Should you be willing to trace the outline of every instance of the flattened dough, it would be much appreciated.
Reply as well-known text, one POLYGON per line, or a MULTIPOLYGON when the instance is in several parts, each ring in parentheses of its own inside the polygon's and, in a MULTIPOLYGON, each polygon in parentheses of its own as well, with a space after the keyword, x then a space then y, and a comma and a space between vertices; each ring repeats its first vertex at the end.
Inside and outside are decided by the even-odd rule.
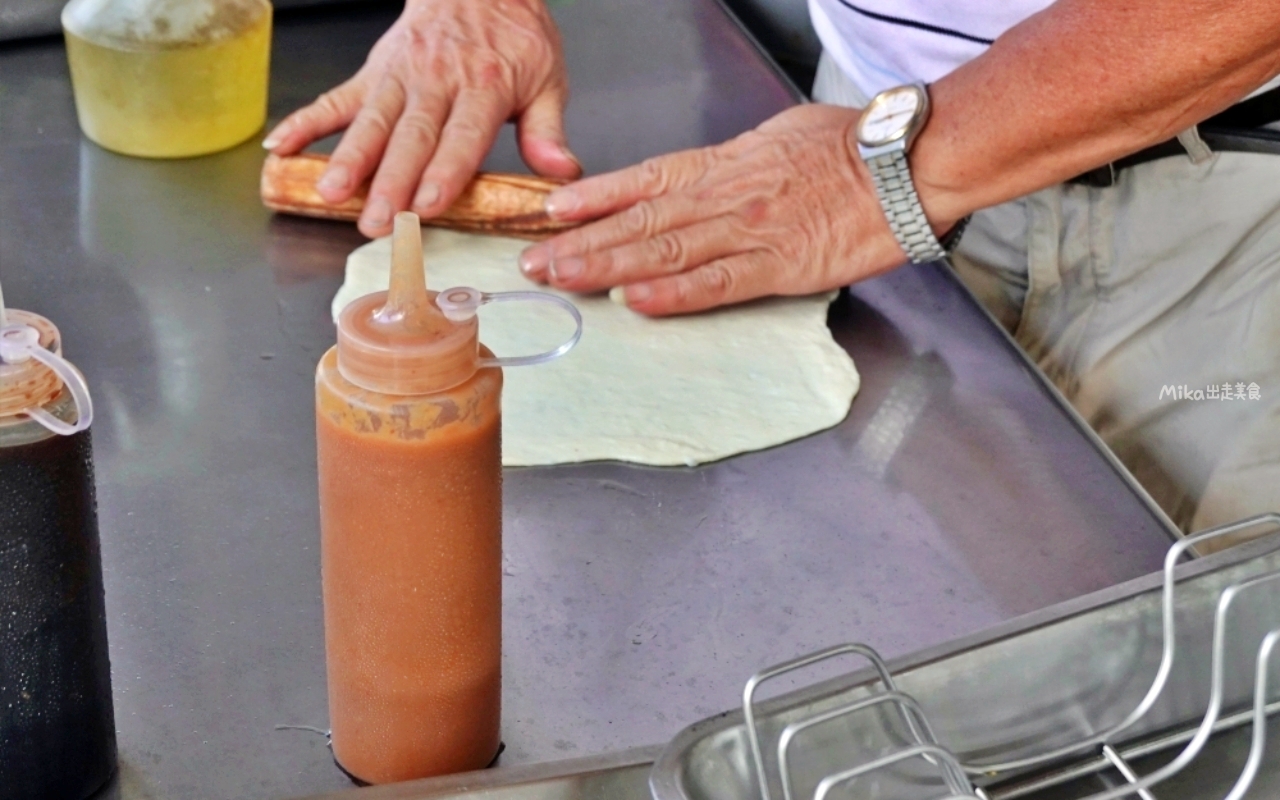
MULTIPOLYGON (((568 296, 581 310, 585 323, 581 344, 558 362, 506 369, 503 393, 503 463, 509 467, 612 460, 651 465, 695 465, 788 442, 835 425, 846 416, 860 379, 848 354, 834 342, 824 321, 832 295, 774 299, 693 316, 654 320, 639 315, 601 296, 568 296)), ((424 245, 430 289, 471 286, 486 292, 526 290, 534 288, 518 271, 515 258, 528 242, 424 228, 424 245)), ((573 332, 567 315, 551 306, 500 302, 481 310, 481 339, 500 357, 551 350, 573 332)), ((345 281, 331 305, 334 316, 352 299, 388 287, 391 240, 384 237, 355 250, 348 258, 345 281)))

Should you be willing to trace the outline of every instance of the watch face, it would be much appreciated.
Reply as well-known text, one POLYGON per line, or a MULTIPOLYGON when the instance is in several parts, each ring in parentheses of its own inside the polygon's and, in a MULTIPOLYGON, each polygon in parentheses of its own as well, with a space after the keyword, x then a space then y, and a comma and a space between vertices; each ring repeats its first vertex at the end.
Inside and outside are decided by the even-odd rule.
POLYGON ((904 86, 884 92, 876 96, 865 110, 858 126, 858 138, 863 145, 873 147, 885 145, 905 137, 925 102, 924 94, 917 86, 904 86))

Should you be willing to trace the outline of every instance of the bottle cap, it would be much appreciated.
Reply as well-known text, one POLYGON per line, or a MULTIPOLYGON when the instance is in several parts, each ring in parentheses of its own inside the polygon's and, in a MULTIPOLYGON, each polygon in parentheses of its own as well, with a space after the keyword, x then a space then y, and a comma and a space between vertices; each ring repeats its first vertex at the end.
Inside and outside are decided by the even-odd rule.
POLYGON ((69 435, 89 427, 93 418, 92 404, 83 376, 71 364, 61 357, 61 337, 55 325, 43 316, 16 309, 5 309, 0 297, 0 422, 26 415, 55 433, 69 435), (60 395, 65 387, 72 394, 77 410, 77 420, 68 422, 49 413, 43 408, 60 395))
POLYGON ((361 297, 348 305, 339 315, 337 365, 344 378, 361 388, 386 394, 417 395, 443 391, 466 381, 479 369, 478 322, 474 314, 455 323, 436 304, 437 293, 427 291, 419 218, 410 212, 400 212, 395 218, 392 246, 392 264, 389 290, 361 297))
POLYGON ((438 293, 427 290, 419 217, 409 212, 396 214, 392 245, 392 264, 389 290, 360 297, 346 306, 338 316, 337 367, 344 378, 362 389, 393 395, 420 395, 443 391, 467 381, 478 369, 543 364, 565 355, 580 341, 583 330, 583 317, 571 302, 555 295, 531 291, 484 293, 470 287, 455 287, 438 293), (574 322, 574 333, 556 348, 539 353, 501 358, 481 358, 479 350, 477 311, 485 304, 507 301, 548 303, 562 308, 574 322))
POLYGON ((47 405, 62 391, 62 381, 52 369, 26 353, 33 345, 60 354, 60 336, 56 326, 42 316, 16 309, 6 309, 4 322, 0 327, 0 348, 12 350, 9 358, 4 358, 4 353, 0 351, 0 418, 25 414, 27 408, 47 405))

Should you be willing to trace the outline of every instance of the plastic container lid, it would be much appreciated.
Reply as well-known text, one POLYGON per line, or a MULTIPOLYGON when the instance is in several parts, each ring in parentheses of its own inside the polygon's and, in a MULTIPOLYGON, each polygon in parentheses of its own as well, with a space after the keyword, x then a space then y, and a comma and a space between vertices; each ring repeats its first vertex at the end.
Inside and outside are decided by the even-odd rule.
POLYGON ((253 25, 270 7, 268 0, 72 0, 63 10, 61 19, 64 29, 83 39, 116 49, 137 50, 166 49, 219 42, 236 36, 253 25))

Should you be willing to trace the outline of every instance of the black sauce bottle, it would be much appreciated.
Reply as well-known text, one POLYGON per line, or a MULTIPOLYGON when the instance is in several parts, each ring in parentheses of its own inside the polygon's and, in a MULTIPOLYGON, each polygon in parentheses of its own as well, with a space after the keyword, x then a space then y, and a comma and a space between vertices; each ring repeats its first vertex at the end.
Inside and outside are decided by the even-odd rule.
POLYGON ((60 357, 58 330, 41 316, 0 308, 0 800, 38 797, 53 800, 83 800, 103 786, 115 770, 116 749, 89 423, 93 414, 81 376, 60 357))

